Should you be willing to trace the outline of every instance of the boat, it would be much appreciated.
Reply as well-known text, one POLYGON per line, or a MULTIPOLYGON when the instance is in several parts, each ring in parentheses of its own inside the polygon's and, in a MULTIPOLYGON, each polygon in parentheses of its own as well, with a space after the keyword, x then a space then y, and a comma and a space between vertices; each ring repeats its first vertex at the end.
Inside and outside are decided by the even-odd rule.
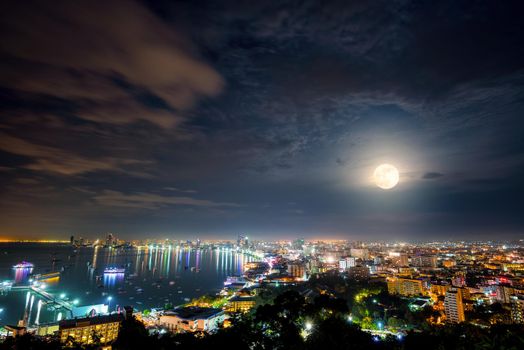
POLYGON ((242 276, 229 276, 226 278, 226 282, 225 280, 224 285, 229 286, 227 285, 242 283, 246 283, 249 281, 242 276))
POLYGON ((125 268, 109 267, 104 269, 104 274, 121 274, 125 273, 125 268))
POLYGON ((58 271, 54 272, 47 273, 34 275, 34 280, 39 281, 43 281, 58 278, 60 277, 60 272, 58 271))
POLYGON ((21 262, 13 266, 13 268, 17 269, 32 268, 35 266, 32 263, 24 261, 21 262))

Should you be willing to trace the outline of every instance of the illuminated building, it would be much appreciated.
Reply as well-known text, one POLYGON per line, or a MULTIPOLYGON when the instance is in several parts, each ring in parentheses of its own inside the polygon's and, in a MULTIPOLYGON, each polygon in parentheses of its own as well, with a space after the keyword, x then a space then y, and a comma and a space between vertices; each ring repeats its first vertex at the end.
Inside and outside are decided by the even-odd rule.
POLYGON ((339 269, 344 270, 348 269, 352 267, 356 266, 356 258, 352 257, 348 257, 344 259, 341 259, 339 262, 339 269))
POLYGON ((114 237, 110 232, 107 236, 106 241, 106 246, 108 247, 113 246, 114 242, 114 237))
POLYGON ((159 325, 167 329, 172 332, 193 332, 198 331, 211 332, 218 329, 219 325, 223 323, 225 319, 225 314, 222 309, 212 308, 190 307, 183 307, 164 313, 159 319, 159 325))
POLYGON ((239 234, 237 240, 237 246, 240 248, 248 248, 249 246, 249 242, 248 237, 247 237, 243 235, 239 234))
POLYGON ((52 335, 58 332, 59 330, 59 323, 57 322, 55 323, 54 323, 39 325, 36 332, 36 335, 41 336, 45 336, 52 335))
POLYGON ((416 256, 412 258, 412 265, 418 267, 429 267, 436 268, 437 266, 437 256, 433 255, 419 255, 421 256, 416 256))
POLYGON ((513 323, 524 324, 524 296, 522 295, 514 295, 510 297, 511 307, 511 318, 513 323))
POLYGON ((114 341, 118 336, 119 328, 124 316, 121 314, 112 314, 88 318, 71 319, 60 321, 58 330, 59 338, 61 343, 67 343, 70 339, 79 344, 92 344, 96 336, 103 345, 114 341))
POLYGON ((455 260, 447 259, 442 262, 442 266, 446 268, 450 268, 456 266, 456 262, 455 260))
POLYGON ((369 278, 370 272, 368 267, 364 266, 354 266, 349 268, 348 272, 348 276, 351 278, 361 280, 369 278))
POLYGON ((231 312, 246 312, 253 308, 255 304, 255 298, 251 296, 235 296, 230 299, 229 299, 226 311, 231 312))
POLYGON ((339 269, 341 270, 345 270, 347 267, 347 263, 345 259, 343 259, 339 261, 339 269))
POLYGON ((524 270, 524 263, 503 263, 502 266, 503 271, 514 272, 523 272, 524 270))
POLYGON ((496 294, 495 299, 500 302, 503 303, 510 303, 511 299, 510 300, 511 295, 515 294, 515 288, 511 287, 507 285, 498 285, 496 288, 496 294))
POLYGON ((457 288, 452 288, 446 292, 446 294, 444 302, 445 314, 448 322, 453 323, 459 323, 465 321, 464 308, 462 294, 457 288))
POLYGON ((293 262, 288 262, 287 265, 287 269, 288 275, 297 278, 304 278, 305 274, 305 264, 301 262, 297 261, 293 262))
POLYGON ((424 295, 426 290, 423 288, 423 284, 421 280, 404 278, 391 277, 387 279, 388 293, 395 295, 409 296, 424 295))
POLYGON ((407 266, 409 265, 409 261, 408 256, 406 253, 394 252, 389 252, 389 256, 393 263, 397 266, 407 266))
POLYGON ((446 293, 451 287, 449 284, 444 284, 434 283, 436 284, 431 284, 430 290, 432 294, 436 295, 437 296, 444 296, 446 293))

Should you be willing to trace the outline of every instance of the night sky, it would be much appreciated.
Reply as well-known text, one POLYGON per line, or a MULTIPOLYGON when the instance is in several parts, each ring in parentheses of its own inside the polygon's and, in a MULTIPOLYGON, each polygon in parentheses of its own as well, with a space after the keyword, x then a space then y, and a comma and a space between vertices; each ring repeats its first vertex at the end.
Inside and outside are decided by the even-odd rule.
POLYGON ((112 231, 122 238, 235 238, 240 232, 256 238, 437 239, 524 238, 524 3, 520 1, 207 1, 45 1, 3 1, 0 9, 0 238, 66 238, 70 235, 96 237, 112 231), (385 192, 370 181, 372 171, 381 163, 393 164, 401 171, 399 186, 385 192))

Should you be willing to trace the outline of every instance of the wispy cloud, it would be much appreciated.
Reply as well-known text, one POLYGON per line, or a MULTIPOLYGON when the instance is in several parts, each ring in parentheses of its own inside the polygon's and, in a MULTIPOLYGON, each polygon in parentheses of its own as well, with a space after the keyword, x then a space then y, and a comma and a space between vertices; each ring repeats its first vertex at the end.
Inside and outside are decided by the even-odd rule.
POLYGON ((157 209, 164 206, 175 205, 182 206, 205 207, 241 207, 240 204, 228 202, 217 202, 205 199, 200 199, 184 196, 165 196, 149 193, 144 193, 126 194, 118 191, 106 190, 101 193, 93 197, 93 198, 98 204, 106 206, 122 207, 152 209, 157 209))
POLYGON ((170 191, 185 193, 197 193, 197 191, 196 190, 188 189, 183 189, 172 187, 164 187, 165 190, 170 191))
POLYGON ((67 1, 57 1, 51 6, 44 2, 33 2, 31 12, 24 6, 12 5, 0 15, 3 31, 3 40, 0 52, 12 58, 1 63, 0 85, 22 91, 58 97, 72 102, 77 117, 106 124, 122 124, 145 120, 166 129, 172 127, 180 121, 179 112, 192 107, 200 97, 216 96, 222 89, 224 82, 219 73, 198 57, 190 42, 145 7, 135 1, 116 1, 106 2, 78 1, 74 3, 67 1), (148 95, 153 96, 165 104, 154 108, 148 103, 139 103, 138 99, 148 95))
MULTIPOLYGON (((63 175, 74 175, 97 171, 126 171, 126 167, 149 164, 149 161, 112 157, 88 157, 71 152, 67 150, 33 143, 24 140, 4 133, 0 133, 0 150, 29 158, 29 162, 21 167, 32 170, 47 172, 63 175)), ((147 174, 130 170, 129 175, 134 175, 146 176, 147 174)))
POLYGON ((437 172, 427 172, 422 175, 422 179, 434 179, 439 178, 444 176, 444 174, 437 172))

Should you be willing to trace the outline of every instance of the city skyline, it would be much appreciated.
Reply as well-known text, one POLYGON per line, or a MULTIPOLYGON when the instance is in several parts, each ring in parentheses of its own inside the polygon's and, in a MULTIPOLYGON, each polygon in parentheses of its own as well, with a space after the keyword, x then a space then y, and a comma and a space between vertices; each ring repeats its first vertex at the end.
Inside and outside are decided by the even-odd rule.
POLYGON ((0 19, 3 36, 0 52, 0 239, 68 239, 70 235, 96 239, 111 231, 122 239, 232 239, 242 233, 259 240, 283 238, 413 241, 477 239, 516 240, 523 238, 524 150, 524 34, 521 23, 522 4, 518 2, 366 2, 228 2, 115 1, 110 3, 33 1, 28 4, 3 4, 0 19), (385 163, 394 165, 400 173, 397 186, 377 186, 372 179, 375 168, 385 163))

